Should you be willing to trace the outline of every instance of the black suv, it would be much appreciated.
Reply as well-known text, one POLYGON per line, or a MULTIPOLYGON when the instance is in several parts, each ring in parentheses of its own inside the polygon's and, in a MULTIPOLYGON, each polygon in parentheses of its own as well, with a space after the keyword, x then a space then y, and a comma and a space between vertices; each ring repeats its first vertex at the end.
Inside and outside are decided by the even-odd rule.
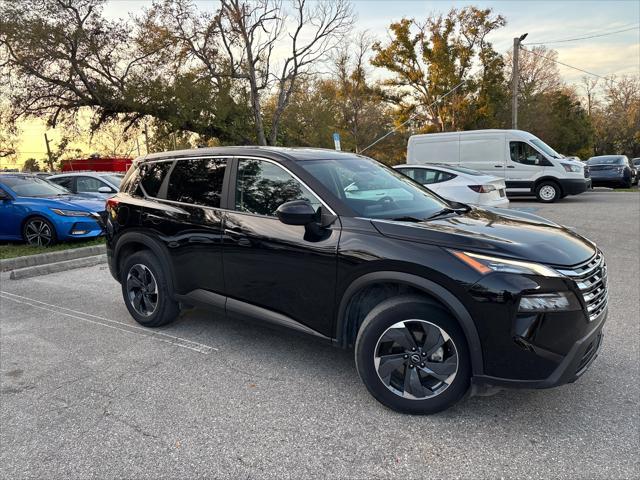
POLYGON ((107 249, 111 274, 121 285, 125 304, 137 323, 156 328, 174 320, 184 306, 211 308, 234 319, 252 319, 298 330, 345 348, 354 346, 357 370, 372 395, 386 406, 408 413, 432 413, 446 408, 468 393, 484 393, 502 387, 546 388, 574 381, 586 370, 598 353, 607 311, 607 274, 603 256, 593 243, 563 227, 531 214, 510 210, 482 209, 443 200, 411 179, 367 157, 327 150, 248 147, 227 147, 152 154, 136 161, 122 182, 120 193, 108 200, 107 249))

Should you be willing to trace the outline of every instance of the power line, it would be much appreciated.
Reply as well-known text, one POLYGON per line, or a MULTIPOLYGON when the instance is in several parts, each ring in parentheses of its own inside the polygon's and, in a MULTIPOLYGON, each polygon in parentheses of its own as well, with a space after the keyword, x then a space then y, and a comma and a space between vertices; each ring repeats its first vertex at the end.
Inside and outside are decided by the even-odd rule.
POLYGON ((616 34, 633 30, 638 30, 637 24, 636 26, 629 28, 614 31, 606 33, 592 35, 580 37, 571 38, 555 40, 548 41, 544 42, 528 43, 525 45, 542 45, 554 43, 561 43, 577 41, 594 38, 602 37, 616 34))
MULTIPOLYGON (((402 127, 418 115, 418 113, 413 113, 409 118, 399 125, 363 149, 356 153, 360 154, 376 144, 396 131, 402 127)), ((458 84, 450 90, 444 94, 440 96, 433 102, 426 107, 427 109, 434 105, 455 91, 467 81, 465 79, 458 84)))
POLYGON ((607 81, 614 81, 611 79, 598 74, 593 73, 577 67, 573 66, 543 55, 533 51, 525 49, 526 48, 521 48, 521 50, 527 52, 545 59, 556 63, 575 70, 600 78, 607 81))

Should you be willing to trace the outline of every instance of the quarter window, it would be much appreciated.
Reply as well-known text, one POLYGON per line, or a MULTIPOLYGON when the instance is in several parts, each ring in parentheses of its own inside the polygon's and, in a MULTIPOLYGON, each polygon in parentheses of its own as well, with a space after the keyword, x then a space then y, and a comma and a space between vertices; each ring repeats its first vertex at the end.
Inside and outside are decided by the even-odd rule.
POLYGON ((161 162, 153 163, 147 165, 143 165, 141 168, 142 177, 141 184, 146 194, 152 197, 159 197, 159 191, 165 177, 173 163, 169 161, 165 161, 161 162))
POLYGON ((227 163, 226 159, 217 158, 213 159, 178 160, 170 175, 166 198, 173 201, 218 208, 220 207, 224 176, 227 163))
POLYGON ((267 161, 248 159, 240 159, 238 166, 236 188, 235 209, 244 212, 268 216, 275 216, 277 208, 285 202, 296 200, 308 200, 316 210, 321 205, 320 201, 303 185, 290 174, 279 166, 267 161))
POLYGON ((527 143, 518 141, 512 141, 510 144, 510 156, 512 161, 527 165, 538 165, 542 166, 545 165, 546 161, 545 157, 539 152, 527 143))

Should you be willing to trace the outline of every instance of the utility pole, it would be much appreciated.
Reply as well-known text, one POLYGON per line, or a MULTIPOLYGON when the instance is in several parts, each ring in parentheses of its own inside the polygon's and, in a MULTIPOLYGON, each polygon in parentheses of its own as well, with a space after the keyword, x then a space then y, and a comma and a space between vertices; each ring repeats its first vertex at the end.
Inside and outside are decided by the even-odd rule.
POLYGON ((44 136, 46 144, 47 153, 48 157, 49 169, 52 173, 53 171, 53 162, 52 153, 50 149, 49 140, 46 133, 45 132, 44 136))
POLYGON ((518 102, 519 67, 519 51, 521 42, 527 37, 528 33, 526 33, 513 39, 513 60, 512 83, 512 128, 517 130, 518 102))

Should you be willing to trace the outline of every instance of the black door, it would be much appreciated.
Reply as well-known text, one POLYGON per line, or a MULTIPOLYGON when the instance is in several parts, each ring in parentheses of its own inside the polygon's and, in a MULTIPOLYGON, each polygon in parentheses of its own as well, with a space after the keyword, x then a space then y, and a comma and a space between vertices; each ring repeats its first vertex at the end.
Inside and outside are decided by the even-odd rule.
MULTIPOLYGON (((228 297, 227 310, 230 316, 242 308, 260 307, 282 315, 285 320, 290 319, 302 324, 326 336, 331 336, 335 290, 337 249, 340 232, 339 220, 325 230, 315 231, 303 226, 284 225, 276 217, 275 212, 279 205, 290 200, 308 199, 315 208, 326 208, 310 190, 282 166, 268 160, 248 159, 238 159, 235 179, 230 187, 234 192, 225 225, 224 268, 226 289, 228 297)), ((259 308, 254 310, 257 317, 268 315, 259 308)))
POLYGON ((144 176, 142 186, 151 201, 145 203, 142 216, 142 225, 155 233, 157 239, 168 248, 174 273, 175 293, 182 295, 201 290, 224 295, 222 264, 223 213, 220 209, 222 192, 227 163, 227 158, 208 158, 206 159, 181 159, 174 162, 160 162, 148 165, 151 171, 144 176))

